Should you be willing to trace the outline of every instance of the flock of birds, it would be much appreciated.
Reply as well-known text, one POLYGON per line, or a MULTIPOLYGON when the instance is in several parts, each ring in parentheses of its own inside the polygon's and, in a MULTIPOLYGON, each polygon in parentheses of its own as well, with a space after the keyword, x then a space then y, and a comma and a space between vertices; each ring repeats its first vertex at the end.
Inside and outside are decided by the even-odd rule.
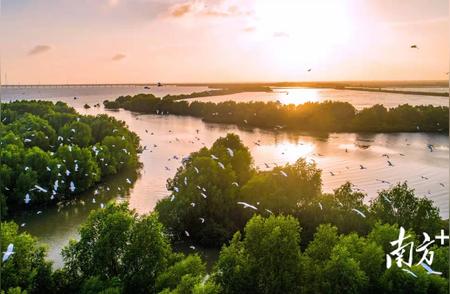
MULTIPOLYGON (((64 183, 64 179, 59 179, 54 182, 53 187, 48 188, 36 185, 28 192, 34 191, 50 194, 50 199, 53 200, 58 192, 59 185, 64 183)), ((64 173, 67 176, 78 171, 78 164, 76 159, 72 164, 75 168, 72 170, 67 169, 64 171, 58 169, 58 176, 62 178, 64 173)), ((7 261, 14 253, 14 244, 10 243, 3 255, 3 262, 7 261)), ((238 200, 237 204, 243 208, 258 211, 259 202, 255 205, 238 200)), ((225 167, 218 157, 212 154, 211 157, 217 164, 220 168, 225 169, 225 167)), ((174 155, 167 160, 176 162, 185 160, 185 157, 174 155)), ((390 156, 386 154, 381 155, 386 158, 387 167, 395 167, 394 163, 390 160, 390 156)), ((202 198, 207 198, 207 192, 205 188, 198 186, 197 187, 202 198)), ((198 128, 196 134, 192 140, 187 142, 193 144, 200 141, 198 128)), ((69 190, 72 192, 78 191, 76 185, 72 180, 69 184, 69 190)), ((65 205, 77 203, 73 199, 72 201, 58 202, 58 207, 62 207, 65 205)), ((24 204, 29 204, 32 200, 30 194, 26 193, 24 200, 24 204)), ((365 214, 356 208, 350 209, 361 217, 366 218, 365 214)), ((171 202, 175 200, 175 194, 179 192, 179 187, 173 187, 174 192, 170 198, 171 202)), ((179 138, 175 137, 174 140, 169 140, 169 143, 184 144, 179 138)), ((92 203, 96 203, 95 196, 99 194, 99 190, 97 188, 93 194, 92 203)), ((234 151, 227 147, 227 152, 229 156, 234 157, 234 151)), ((376 181, 386 184, 391 184, 388 180, 376 179, 376 181)), ((434 152, 434 146, 428 143, 427 147, 430 152, 434 152)), ((99 154, 100 150, 93 146, 92 149, 96 156, 99 154)), ((284 177, 290 177, 287 173, 281 170, 280 175, 284 177)), ((23 142, 28 143, 32 142, 33 138, 25 138, 23 142)), ((143 151, 154 152, 146 146, 143 146, 143 151)), ((362 171, 368 168, 360 163, 359 167, 362 171)), ((58 142, 63 143, 65 138, 58 136, 58 142)), ((205 217, 200 217, 199 220, 202 224, 206 221, 205 217)), ((419 49, 415 43, 410 46, 411 49, 419 49)), ((261 146, 261 141, 258 140, 253 143, 257 146, 261 146)), ((414 273, 404 268, 403 270, 416 277, 414 273)), ((264 167, 268 169, 271 167, 270 164, 265 162, 264 167)), ((201 172, 197 167, 193 167, 197 174, 201 172)), ((165 171, 171 171, 170 166, 165 166, 165 171)), ((184 178, 183 184, 188 185, 188 179, 184 178)), ((330 176, 336 176, 335 172, 329 171, 330 176)), ((133 183, 127 177, 126 182, 130 185, 133 183)), ((152 144, 150 148, 157 148, 158 144, 152 144)), ((273 213, 268 208, 263 210, 271 214, 273 213)), ((431 269, 421 264, 429 273, 431 269)), ((104 158, 100 158, 103 164, 107 165, 104 158)), ((323 210, 323 205, 319 202, 318 204, 320 209, 323 210)), ((428 180, 428 178, 422 175, 420 179, 428 180)), ((51 168, 47 165, 46 170, 52 172, 51 168)), ((190 237, 189 233, 186 229, 185 236, 190 237)), ((196 203, 192 202, 190 206, 195 207, 196 203)), ((76 130, 71 128, 71 132, 75 134, 76 130)), ((233 182, 232 185, 239 186, 237 182, 233 182)), ((443 187, 445 187, 445 183, 438 183, 443 187)), ((107 185, 105 191, 111 191, 107 185)), ((313 68, 308 68, 307 71, 311 72, 313 68)), ((103 208, 104 204, 100 202, 100 207, 103 208)), ((195 246, 191 245, 190 248, 195 250, 195 246)), ((84 201, 80 199, 80 203, 84 205, 84 201)), ((123 152, 130 153, 125 148, 123 152)), ((42 214, 41 209, 36 214, 42 214)), ((61 169, 60 163, 56 168, 61 169)), ((99 107, 101 105, 97 104, 93 106, 99 107)), ((277 167, 278 163, 272 163, 277 167)), ((405 156, 404 154, 400 153, 400 156, 405 156)), ((356 190, 363 191, 357 187, 356 190)), ((77 100, 78 96, 72 99, 77 100)), ((146 128, 145 133, 149 134, 146 128)), ((385 200, 391 203, 390 199, 385 200)), ((70 137, 66 140, 70 142, 70 137)), ((30 167, 25 167, 26 171, 30 167)), ((117 191, 121 191, 120 186, 117 191)), ((22 228, 26 223, 22 223, 22 228)), ((416 129, 420 130, 419 125, 416 129)), ((153 137, 154 132, 150 133, 153 137)), ((348 153, 347 148, 344 152, 348 153)), ((319 157, 324 155, 317 154, 319 157)), ((205 146, 204 142, 200 143, 205 146)), ((171 129, 168 133, 172 133, 171 129)), ((122 137, 123 141, 126 138, 122 137)), ((87 173, 85 176, 89 176, 87 173)), ((5 189, 8 190, 7 186, 5 189)))

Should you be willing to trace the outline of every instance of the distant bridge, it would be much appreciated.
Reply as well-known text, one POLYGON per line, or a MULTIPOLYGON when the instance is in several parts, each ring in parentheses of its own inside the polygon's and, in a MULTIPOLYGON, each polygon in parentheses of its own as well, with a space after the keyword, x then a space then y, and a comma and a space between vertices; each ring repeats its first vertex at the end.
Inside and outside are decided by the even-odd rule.
POLYGON ((134 83, 128 84, 130 83, 127 83, 123 84, 27 84, 29 85, 23 84, 15 84, 1 85, 2 88, 75 88, 102 87, 146 87, 144 86, 151 87, 155 87, 159 86, 155 83, 156 84, 150 83, 137 83, 139 84, 134 83))

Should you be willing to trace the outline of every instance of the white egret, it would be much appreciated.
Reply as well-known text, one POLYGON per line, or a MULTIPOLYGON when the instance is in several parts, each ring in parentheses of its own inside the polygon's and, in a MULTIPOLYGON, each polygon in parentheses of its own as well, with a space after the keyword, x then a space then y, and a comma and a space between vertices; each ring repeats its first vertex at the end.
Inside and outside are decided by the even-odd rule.
POLYGON ((237 204, 243 205, 244 208, 250 208, 256 210, 258 209, 256 207, 245 202, 237 202, 237 204))
POLYGON ((11 243, 7 246, 7 250, 6 250, 3 255, 2 262, 3 262, 7 261, 10 257, 11 255, 15 253, 13 250, 14 249, 14 245, 11 243))
POLYGON ((74 192, 76 188, 74 183, 72 180, 70 183, 70 187, 69 188, 71 192, 74 192))
POLYGON ((366 218, 366 215, 359 210, 354 208, 351 210, 354 211, 360 215, 364 218, 366 218))
POLYGON ((410 270, 406 269, 402 269, 402 271, 406 272, 416 278, 417 278, 417 275, 410 270))
POLYGON ((33 186, 40 191, 45 193, 49 192, 47 190, 38 185, 33 186))
POLYGON ((28 193, 25 195, 24 202, 25 200, 25 204, 28 204, 31 200, 30 195, 28 193))

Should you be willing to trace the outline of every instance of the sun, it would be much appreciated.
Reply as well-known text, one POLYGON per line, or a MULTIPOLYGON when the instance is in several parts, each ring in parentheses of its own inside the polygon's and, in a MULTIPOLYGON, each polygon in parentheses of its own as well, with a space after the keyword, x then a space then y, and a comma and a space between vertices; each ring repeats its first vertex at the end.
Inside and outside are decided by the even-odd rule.
POLYGON ((323 57, 332 55, 334 48, 347 45, 352 31, 351 19, 350 15, 351 11, 344 1, 329 0, 325 1, 321 0, 310 1, 302 0, 284 0, 278 1, 262 0, 256 2, 254 7, 255 15, 253 24, 260 39, 271 40, 270 44, 270 48, 278 62, 294 63, 295 66, 302 65, 306 67, 311 63, 316 65, 321 63, 323 57))

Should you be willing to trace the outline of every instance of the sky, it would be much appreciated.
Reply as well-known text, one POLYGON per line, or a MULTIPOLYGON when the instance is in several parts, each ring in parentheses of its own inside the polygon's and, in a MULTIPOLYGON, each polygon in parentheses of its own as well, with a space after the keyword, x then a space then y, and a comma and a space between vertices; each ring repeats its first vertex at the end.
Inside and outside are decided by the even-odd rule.
POLYGON ((2 7, 0 22, 0 46, 2 79, 10 84, 111 83, 148 83, 153 82, 176 83, 231 82, 320 81, 371 80, 448 80, 449 62, 449 0, 216 0, 0 0, 2 7), (410 48, 415 44, 418 48, 410 48))

